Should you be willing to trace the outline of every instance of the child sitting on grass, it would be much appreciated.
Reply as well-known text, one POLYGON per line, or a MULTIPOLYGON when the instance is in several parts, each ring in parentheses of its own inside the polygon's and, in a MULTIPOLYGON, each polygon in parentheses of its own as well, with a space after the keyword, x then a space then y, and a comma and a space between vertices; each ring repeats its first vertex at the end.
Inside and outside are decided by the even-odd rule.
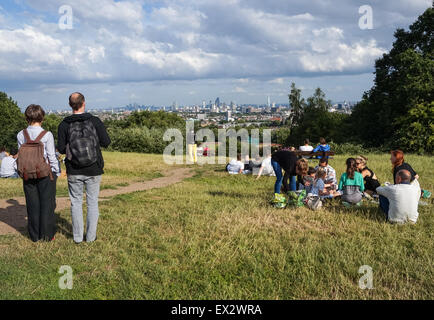
POLYGON ((330 188, 332 187, 332 185, 328 183, 324 183, 327 175, 327 171, 323 168, 319 168, 316 173, 316 177, 313 184, 311 191, 311 194, 314 195, 318 196, 322 199, 328 198, 332 198, 336 195, 335 194, 334 188, 330 188))
POLYGON ((311 192, 316 175, 317 170, 315 168, 311 167, 309 167, 308 170, 307 175, 302 178, 299 184, 299 189, 302 190, 306 190, 306 194, 311 193, 311 192))

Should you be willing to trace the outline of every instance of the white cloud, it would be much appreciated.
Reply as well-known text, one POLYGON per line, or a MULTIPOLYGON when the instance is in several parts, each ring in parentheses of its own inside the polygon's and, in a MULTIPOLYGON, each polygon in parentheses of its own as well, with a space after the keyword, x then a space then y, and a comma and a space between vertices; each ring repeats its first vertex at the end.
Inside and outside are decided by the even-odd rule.
POLYGON ((245 93, 246 91, 244 88, 240 87, 235 87, 232 92, 237 93, 245 93))
POLYGON ((377 47, 375 40, 372 40, 366 43, 362 43, 362 42, 351 45, 352 46, 342 43, 336 43, 333 50, 326 51, 324 54, 315 54, 311 52, 306 52, 300 57, 300 61, 304 69, 309 72, 318 72, 349 71, 353 70, 356 71, 375 60, 379 56, 386 51, 385 50, 377 47))
MULTIPOLYGON (((23 22, 19 13, 6 13, 7 19, 3 19, 0 12, 0 81, 8 86, 14 85, 32 84, 119 83, 168 80, 229 79, 224 92, 244 93, 260 83, 265 83, 269 86, 282 86, 294 76, 307 77, 315 75, 326 76, 330 74, 361 74, 373 72, 374 62, 392 44, 394 28, 408 20, 413 21, 431 1, 417 0, 380 1, 373 6, 375 31, 361 31, 358 27, 358 2, 338 0, 334 2, 319 0, 306 1, 256 0, 197 1, 193 0, 103 0, 97 1, 79 0, 71 1, 74 17, 74 29, 61 31, 58 27, 56 19, 59 7, 65 4, 65 0, 23 0, 35 15, 23 22)), ((193 90, 185 90, 185 95, 193 90)))
POLYGON ((277 79, 270 80, 269 83, 272 84, 278 84, 280 85, 285 83, 285 79, 283 78, 275 78, 277 79))

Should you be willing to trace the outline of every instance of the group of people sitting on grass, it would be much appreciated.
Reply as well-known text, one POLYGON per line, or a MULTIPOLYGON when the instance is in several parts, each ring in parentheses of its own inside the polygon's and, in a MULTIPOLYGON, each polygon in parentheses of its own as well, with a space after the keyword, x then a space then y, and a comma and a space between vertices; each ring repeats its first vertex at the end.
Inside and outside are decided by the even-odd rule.
POLYGON ((344 205, 349 207, 353 205, 360 206, 364 197, 370 200, 378 199, 380 207, 385 214, 387 221, 401 223, 408 221, 415 223, 418 217, 418 205, 420 197, 429 198, 431 194, 428 190, 421 190, 418 180, 419 176, 409 164, 404 161, 404 153, 399 150, 392 151, 390 160, 393 167, 394 185, 387 183, 382 187, 375 174, 367 165, 368 159, 364 156, 346 159, 346 170, 341 176, 338 184, 335 170, 328 163, 328 156, 322 156, 316 168, 310 167, 307 159, 298 157, 292 150, 279 150, 272 155, 271 161, 276 177, 274 192, 277 199, 281 197, 281 188, 284 192, 306 190, 307 196, 315 196, 322 200, 340 197, 344 205), (281 169, 285 171, 284 176, 281 169))
POLYGON ((281 193, 298 192, 304 190, 306 197, 316 197, 322 201, 327 199, 340 198, 345 207, 360 206, 364 198, 370 201, 378 202, 388 221, 402 223, 409 221, 415 223, 418 217, 418 204, 421 197, 429 199, 431 192, 421 189, 418 180, 419 176, 411 166, 404 161, 404 153, 399 150, 391 151, 390 161, 393 167, 393 185, 387 182, 382 186, 376 175, 368 166, 368 158, 362 155, 346 159, 346 170, 338 180, 335 169, 329 163, 329 155, 315 156, 315 152, 330 152, 330 147, 322 137, 318 146, 315 148, 311 147, 307 138, 302 145, 298 150, 313 153, 299 156, 295 153, 295 147, 282 148, 272 154, 267 154, 262 161, 249 161, 247 157, 243 162, 240 154, 225 167, 230 174, 257 174, 259 179, 261 175, 268 175, 277 177, 274 187, 275 200, 283 199, 281 193), (314 167, 309 166, 309 159, 319 158, 319 163, 314 167))
MULTIPOLYGON (((226 171, 230 174, 250 174, 257 175, 258 180, 262 175, 267 176, 275 176, 275 172, 273 167, 271 163, 271 153, 266 153, 262 159, 259 157, 251 161, 247 155, 243 160, 241 154, 238 154, 236 159, 232 159, 226 166, 226 171)), ((315 149, 309 145, 309 140, 307 139, 304 141, 304 145, 299 147, 299 151, 318 152, 325 152, 330 151, 330 146, 326 142, 325 138, 320 138, 320 143, 315 149)), ((285 147, 280 150, 292 151, 296 151, 295 147, 285 147)))

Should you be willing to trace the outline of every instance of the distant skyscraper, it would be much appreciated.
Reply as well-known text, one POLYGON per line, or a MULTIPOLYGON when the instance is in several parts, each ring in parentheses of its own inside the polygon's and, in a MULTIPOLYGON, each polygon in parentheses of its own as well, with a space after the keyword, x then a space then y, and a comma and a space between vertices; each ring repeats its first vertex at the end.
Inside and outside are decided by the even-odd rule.
POLYGON ((215 99, 215 104, 218 109, 220 106, 220 100, 218 96, 216 100, 215 99))
POLYGON ((226 114, 226 121, 230 121, 231 117, 231 111, 227 111, 226 114))
POLYGON ((270 107, 271 105, 270 100, 270 96, 267 96, 267 107, 270 107))

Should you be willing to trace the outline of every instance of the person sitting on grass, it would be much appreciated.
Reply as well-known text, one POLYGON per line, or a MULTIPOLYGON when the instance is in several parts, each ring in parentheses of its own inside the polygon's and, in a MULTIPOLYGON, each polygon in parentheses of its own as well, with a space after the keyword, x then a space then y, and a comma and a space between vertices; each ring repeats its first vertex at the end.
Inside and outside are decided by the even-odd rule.
MULTIPOLYGON (((330 151, 330 147, 327 143, 325 138, 321 137, 320 140, 320 144, 312 151, 313 153, 318 152, 328 152, 330 151)), ((322 158, 322 156, 320 156, 316 158, 322 158)), ((328 159, 328 156, 327 157, 328 159)))
POLYGON ((1 147, 3 148, 0 148, 0 162, 5 158, 9 156, 9 154, 7 152, 5 147, 1 147))
POLYGON ((335 169, 328 164, 328 159, 326 158, 321 158, 319 162, 319 165, 314 168, 317 170, 323 168, 326 172, 325 184, 329 185, 328 187, 329 189, 333 189, 335 191, 337 188, 337 182, 336 173, 335 169))
MULTIPOLYGON (((391 151, 391 156, 390 160, 393 166, 393 172, 394 184, 396 184, 397 183, 396 178, 396 174, 401 170, 406 170, 410 172, 411 176, 411 183, 415 182, 414 181, 419 179, 419 176, 415 171, 409 164, 404 161, 404 155, 403 151, 399 150, 393 150, 395 151, 391 151)), ((431 196, 431 192, 427 190, 421 189, 421 197, 425 198, 429 198, 431 196)))
POLYGON ((299 179, 298 189, 301 190, 306 190, 306 194, 311 193, 312 188, 316 175, 317 170, 315 168, 311 167, 309 167, 308 170, 307 175, 305 176, 301 179, 299 179))
POLYGON ((9 156, 7 156, 1 161, 0 176, 2 178, 11 178, 15 179, 20 177, 19 176, 17 172, 17 161, 16 163, 17 156, 17 152, 16 150, 12 150, 9 156))
POLYGON ((237 159, 232 159, 229 163, 226 168, 229 174, 239 174, 243 173, 244 169, 244 164, 241 160, 241 154, 237 154, 237 159))
POLYGON ((335 193, 335 188, 330 188, 330 184, 327 184, 325 181, 327 175, 327 171, 323 168, 319 168, 316 173, 316 176, 311 190, 311 194, 319 196, 322 199, 328 198, 332 198, 341 194, 335 193))
POLYGON ((416 223, 418 218, 418 203, 420 198, 421 192, 419 184, 417 180, 413 183, 411 183, 411 172, 404 169, 399 171, 398 171, 395 177, 396 184, 392 185, 387 185, 383 187, 379 187, 375 190, 379 195, 380 209, 386 214, 386 220, 392 223, 398 223, 402 224, 407 222, 416 223))
POLYGON ((345 173, 342 174, 340 180, 338 188, 344 205, 347 206, 354 204, 361 205, 362 195, 364 191, 364 183, 362 175, 357 171, 356 162, 355 158, 348 158, 346 161, 347 168, 345 173))
POLYGON ((364 156, 358 156, 356 159, 356 163, 358 171, 359 172, 361 173, 364 180, 365 192, 366 193, 368 198, 374 196, 376 193, 376 187, 377 189, 381 185, 378 179, 373 171, 367 167, 367 164, 368 158, 364 156))

